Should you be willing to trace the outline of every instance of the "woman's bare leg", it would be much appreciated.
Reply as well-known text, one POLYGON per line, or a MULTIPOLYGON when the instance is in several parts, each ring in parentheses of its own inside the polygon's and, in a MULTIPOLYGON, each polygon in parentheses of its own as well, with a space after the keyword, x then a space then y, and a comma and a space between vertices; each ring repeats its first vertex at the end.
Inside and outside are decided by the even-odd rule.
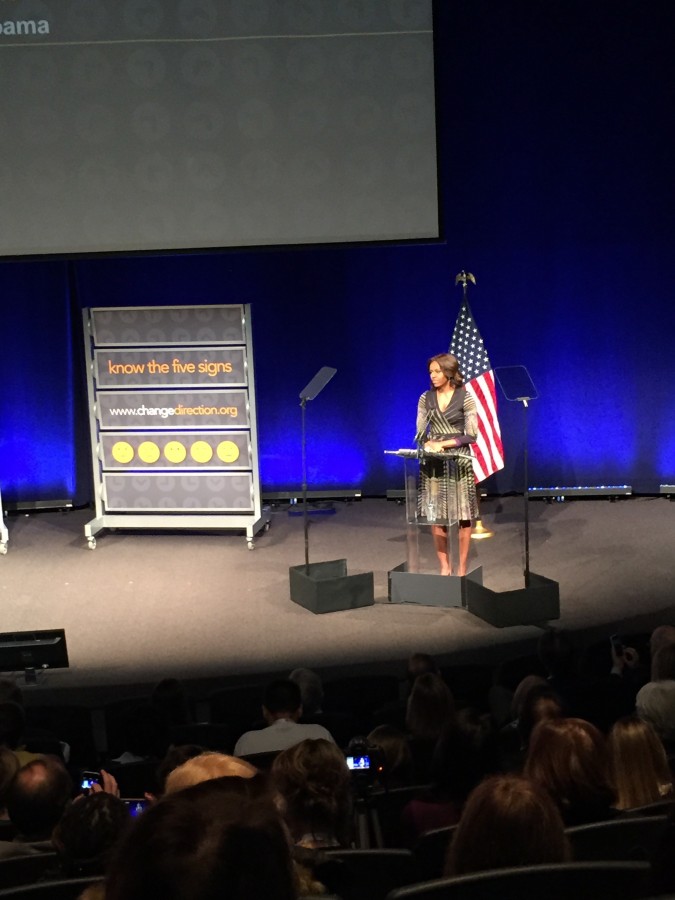
POLYGON ((433 537, 435 550, 440 564, 441 571, 440 575, 448 575, 452 574, 452 566, 448 551, 448 543, 447 526, 433 525, 431 529, 433 537))
POLYGON ((467 564, 470 547, 471 535, 471 522, 460 522, 458 532, 459 553, 458 574, 460 576, 466 575, 467 569, 467 564))

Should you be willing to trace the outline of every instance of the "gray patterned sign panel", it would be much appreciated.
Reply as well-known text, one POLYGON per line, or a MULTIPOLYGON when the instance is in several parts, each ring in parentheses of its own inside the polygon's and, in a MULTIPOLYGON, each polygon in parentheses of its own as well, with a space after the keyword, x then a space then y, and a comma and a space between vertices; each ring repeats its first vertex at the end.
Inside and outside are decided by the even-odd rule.
MULTIPOLYGON (((194 473, 178 475, 174 473, 103 473, 104 506, 107 512, 209 512, 250 513, 254 510, 252 475, 248 473, 194 473)), ((176 527, 181 527, 177 518, 176 527)))
POLYGON ((228 391, 101 391, 96 396, 97 413, 101 429, 135 429, 246 428, 250 425, 246 389, 236 389, 228 391))
POLYGON ((146 470, 217 469, 237 470, 252 468, 249 432, 176 432, 102 432, 99 438, 104 470, 146 470))
POLYGON ((246 352, 244 346, 234 347, 204 347, 197 349, 147 350, 113 349, 95 350, 95 377, 98 390, 117 387, 162 387, 167 386, 200 387, 245 386, 247 382, 246 352))
POLYGON ((240 305, 214 306, 139 308, 96 308, 91 310, 92 334, 97 347, 105 346, 164 345, 171 344, 188 345, 245 343, 244 328, 244 308, 240 305))

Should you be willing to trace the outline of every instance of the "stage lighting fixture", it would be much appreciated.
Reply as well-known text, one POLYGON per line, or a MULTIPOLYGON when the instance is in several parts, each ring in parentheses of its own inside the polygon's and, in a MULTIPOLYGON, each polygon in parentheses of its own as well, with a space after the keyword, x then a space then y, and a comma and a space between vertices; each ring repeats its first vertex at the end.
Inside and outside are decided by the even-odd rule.
POLYGON ((528 492, 530 498, 553 498, 563 500, 567 497, 606 497, 615 498, 621 496, 631 496, 633 487, 629 485, 599 485, 597 486, 563 486, 541 487, 529 487, 528 492))

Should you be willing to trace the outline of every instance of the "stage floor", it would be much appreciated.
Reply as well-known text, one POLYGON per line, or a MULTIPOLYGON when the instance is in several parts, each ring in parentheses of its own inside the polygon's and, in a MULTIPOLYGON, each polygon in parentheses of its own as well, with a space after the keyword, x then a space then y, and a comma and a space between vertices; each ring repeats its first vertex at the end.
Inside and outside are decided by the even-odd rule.
MULTIPOLYGON (((282 508, 272 509, 272 529, 257 538, 255 551, 249 551, 244 536, 233 533, 103 532, 94 551, 88 549, 82 528, 94 516, 87 510, 14 514, 6 520, 10 537, 8 554, 0 557, 3 632, 65 628, 71 668, 49 672, 35 691, 57 692, 148 684, 170 675, 187 679, 203 679, 260 676, 304 665, 338 675, 382 665, 400 673, 402 661, 413 651, 431 652, 445 662, 485 662, 531 650, 541 630, 531 625, 497 629, 462 609, 389 604, 387 597, 387 573, 406 559, 404 507, 380 498, 347 503, 336 502, 336 514, 310 516, 310 562, 346 557, 350 573, 374 571, 376 604, 371 607, 316 616, 289 600, 288 568, 304 561, 303 519, 282 508)), ((583 633, 588 642, 609 633, 648 630, 660 622, 675 623, 675 505, 665 498, 645 497, 618 500, 575 500, 562 503, 530 502, 530 570, 560 582, 561 627, 583 633)), ((473 544, 471 564, 482 566, 484 584, 498 592, 523 586, 523 498, 511 497, 484 500, 483 520, 496 536, 473 544)))

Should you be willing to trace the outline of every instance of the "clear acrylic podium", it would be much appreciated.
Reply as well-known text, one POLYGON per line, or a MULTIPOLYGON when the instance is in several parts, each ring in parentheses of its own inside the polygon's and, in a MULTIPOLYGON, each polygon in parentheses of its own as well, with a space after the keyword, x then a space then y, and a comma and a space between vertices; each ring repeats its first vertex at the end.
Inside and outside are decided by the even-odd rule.
POLYGON ((452 498, 435 495, 430 489, 422 498, 420 491, 420 462, 427 458, 441 459, 444 470, 444 481, 450 491, 458 485, 453 470, 460 465, 471 465, 471 458, 449 451, 430 453, 415 448, 384 452, 401 457, 404 467, 406 531, 406 561, 389 572, 388 598, 391 603, 408 603, 444 607, 466 607, 465 581, 469 580, 482 586, 482 568, 476 568, 463 577, 455 575, 445 576, 440 574, 431 525, 443 525, 446 529, 448 555, 455 569, 459 559, 458 523, 451 510, 459 508, 459 502, 452 503, 452 498))

